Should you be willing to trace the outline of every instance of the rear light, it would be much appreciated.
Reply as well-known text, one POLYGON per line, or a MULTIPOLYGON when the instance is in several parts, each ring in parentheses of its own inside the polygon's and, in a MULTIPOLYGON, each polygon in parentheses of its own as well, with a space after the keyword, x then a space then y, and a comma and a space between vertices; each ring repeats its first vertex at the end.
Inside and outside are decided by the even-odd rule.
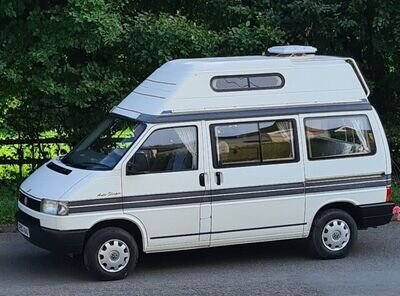
POLYGON ((392 190, 391 186, 387 186, 386 189, 386 202, 391 202, 392 200, 392 190))

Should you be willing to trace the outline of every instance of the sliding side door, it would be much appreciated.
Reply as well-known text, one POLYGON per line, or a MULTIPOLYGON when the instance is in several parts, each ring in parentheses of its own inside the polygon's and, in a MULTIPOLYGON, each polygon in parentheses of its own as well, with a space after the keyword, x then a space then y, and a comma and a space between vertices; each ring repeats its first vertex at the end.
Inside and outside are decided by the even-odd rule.
POLYGON ((298 140, 298 116, 285 116, 251 121, 241 120, 229 120, 208 122, 209 139, 212 150, 212 162, 210 168, 212 199, 212 216, 211 245, 219 245, 233 243, 260 241, 272 239, 301 237, 303 233, 305 200, 304 189, 304 169, 301 157, 302 148, 298 140))

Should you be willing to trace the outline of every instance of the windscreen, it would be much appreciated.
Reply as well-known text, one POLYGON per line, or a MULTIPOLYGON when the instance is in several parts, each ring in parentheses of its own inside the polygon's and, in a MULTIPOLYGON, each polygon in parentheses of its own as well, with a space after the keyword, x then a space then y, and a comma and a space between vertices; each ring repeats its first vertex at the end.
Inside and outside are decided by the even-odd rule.
POLYGON ((62 159, 62 162, 66 165, 83 169, 94 170, 111 170, 119 161, 137 139, 144 130, 146 126, 145 124, 134 120, 113 116, 109 116, 96 127, 87 137, 62 159))

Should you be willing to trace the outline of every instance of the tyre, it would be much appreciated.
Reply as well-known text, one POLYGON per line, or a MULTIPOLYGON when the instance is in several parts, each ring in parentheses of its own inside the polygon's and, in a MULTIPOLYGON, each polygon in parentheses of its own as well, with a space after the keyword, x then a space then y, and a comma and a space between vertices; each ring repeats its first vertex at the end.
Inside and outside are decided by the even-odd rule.
POLYGON ((357 225, 351 215, 344 211, 339 209, 329 209, 318 214, 314 220, 309 238, 309 243, 312 251, 315 256, 324 259, 335 259, 342 258, 348 255, 348 254, 357 240, 357 225))
POLYGON ((130 233, 118 227, 108 227, 99 230, 92 234, 87 241, 84 250, 84 263, 89 272, 97 278, 101 280, 117 280, 125 278, 131 270, 133 270, 136 265, 138 258, 139 250, 136 242, 130 233))

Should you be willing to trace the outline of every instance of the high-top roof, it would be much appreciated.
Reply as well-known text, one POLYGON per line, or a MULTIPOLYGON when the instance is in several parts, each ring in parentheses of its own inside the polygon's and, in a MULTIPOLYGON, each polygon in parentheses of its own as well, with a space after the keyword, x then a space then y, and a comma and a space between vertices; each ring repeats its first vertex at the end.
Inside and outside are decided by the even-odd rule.
POLYGON ((365 101, 370 93, 353 59, 346 58, 314 55, 305 55, 303 56, 284 57, 274 56, 250 56, 184 59, 174 60, 166 63, 156 70, 117 106, 112 112, 123 114, 127 116, 136 117, 140 114, 158 115, 203 112, 265 108, 281 106, 303 106, 315 104, 333 104, 365 101), (222 77, 238 75, 249 76, 258 74, 275 74, 282 78, 280 87, 264 89, 240 89, 240 91, 218 91, 213 87, 211 82, 214 77, 222 77))

